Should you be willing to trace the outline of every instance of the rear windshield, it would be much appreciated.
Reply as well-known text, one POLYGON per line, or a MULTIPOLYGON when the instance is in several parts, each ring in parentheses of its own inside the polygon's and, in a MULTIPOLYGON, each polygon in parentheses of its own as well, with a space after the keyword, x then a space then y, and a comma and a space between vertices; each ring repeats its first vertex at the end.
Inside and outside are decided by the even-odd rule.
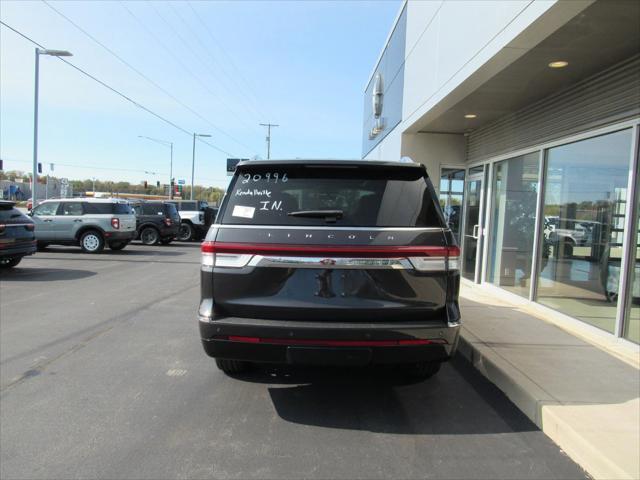
POLYGON ((436 204, 432 186, 421 170, 411 169, 350 168, 285 166, 281 167, 263 167, 237 172, 227 194, 227 202, 221 224, 228 224, 372 226, 383 227, 443 227, 443 220, 436 204))
POLYGON ((123 203, 112 203, 108 202, 100 203, 87 202, 84 206, 84 210, 86 214, 130 214, 134 212, 132 210, 129 204, 123 203))

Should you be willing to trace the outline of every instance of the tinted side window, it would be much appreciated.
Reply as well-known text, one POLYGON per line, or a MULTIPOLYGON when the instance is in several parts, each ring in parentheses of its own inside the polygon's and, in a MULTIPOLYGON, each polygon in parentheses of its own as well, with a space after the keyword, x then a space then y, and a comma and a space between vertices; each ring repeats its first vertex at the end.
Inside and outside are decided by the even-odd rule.
POLYGON ((0 222, 18 218, 22 217, 23 215, 19 210, 15 208, 10 208, 6 209, 1 207, 0 212, 0 222))
POLYGON ((57 209, 58 211, 59 202, 48 202, 38 206, 33 210, 33 214, 37 216, 52 216, 56 215, 57 209))
POLYGON ((190 211, 197 210, 197 207, 196 202, 183 202, 179 203, 179 210, 186 211, 190 211))
POLYGON ((164 203, 165 212, 167 216, 174 217, 178 215, 178 213, 175 205, 170 203, 166 203, 165 205, 164 203))
POLYGON ((74 216, 78 216, 83 215, 83 208, 81 202, 62 202, 60 211, 59 215, 74 216))
POLYGON ((328 218, 336 221, 328 224, 339 226, 416 227, 443 227, 444 222, 439 209, 433 188, 421 169, 407 168, 319 167, 285 166, 253 168, 238 172, 227 194, 227 202, 221 224, 299 225, 328 225, 321 212, 329 212, 328 218))
POLYGON ((117 214, 131 214, 133 213, 131 208, 129 204, 125 203, 112 203, 111 205, 112 213, 117 214))
POLYGON ((86 202, 85 205, 85 212, 88 214, 112 214, 112 210, 111 203, 97 203, 86 202))
POLYGON ((142 205, 142 211, 144 215, 163 215, 163 209, 162 204, 154 203, 146 203, 142 205))

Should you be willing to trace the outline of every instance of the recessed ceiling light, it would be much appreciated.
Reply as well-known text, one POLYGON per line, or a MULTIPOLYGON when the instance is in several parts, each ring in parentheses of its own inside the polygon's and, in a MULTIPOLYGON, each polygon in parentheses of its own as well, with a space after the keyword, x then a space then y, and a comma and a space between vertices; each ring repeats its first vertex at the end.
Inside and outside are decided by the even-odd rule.
POLYGON ((567 61, 554 61, 552 62, 551 62, 547 65, 551 68, 563 68, 569 65, 567 61))
POLYGON ((475 114, 468 114, 464 115, 464 118, 471 119, 473 119, 477 117, 477 115, 475 114))

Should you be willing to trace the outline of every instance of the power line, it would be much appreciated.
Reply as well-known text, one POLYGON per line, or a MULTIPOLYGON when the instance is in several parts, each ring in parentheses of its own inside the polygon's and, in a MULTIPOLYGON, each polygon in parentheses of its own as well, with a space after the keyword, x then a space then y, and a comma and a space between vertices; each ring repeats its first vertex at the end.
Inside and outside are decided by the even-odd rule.
POLYGON ((43 3, 85 35, 130 69, 180 105, 211 126, 228 137, 239 145, 253 153, 253 150, 222 130, 192 108, 181 101, 172 94, 142 72, 124 59, 114 51, 60 11, 53 6, 46 0, 42 0, 43 3))
MULTIPOLYGON (((210 49, 203 42, 195 29, 190 26, 176 7, 170 2, 166 3, 180 21, 194 37, 202 50, 210 60, 213 67, 217 67, 234 85, 237 89, 242 104, 256 116, 256 118, 265 118, 251 103, 251 102, 240 88, 239 83, 232 78, 227 72, 222 64, 216 60, 214 56, 210 53, 210 49)), ((233 95, 229 88, 221 81, 219 82, 229 94, 233 95)))
MULTIPOLYGON (((204 62, 200 56, 196 54, 194 49, 193 49, 173 26, 158 10, 152 3, 148 2, 147 3, 155 13, 172 32, 200 64, 210 70, 215 77, 215 72, 211 71, 210 67, 204 62)), ((253 129, 239 117, 236 113, 224 100, 224 99, 212 91, 207 84, 193 74, 193 72, 189 71, 202 86, 207 93, 226 107, 230 114, 234 116, 243 126, 249 130, 253 129)), ((166 46, 162 45, 165 49, 169 50, 166 46)))
POLYGON ((231 56, 226 51, 221 44, 213 34, 210 29, 193 6, 189 0, 184 3, 186 3, 200 24, 207 33, 212 42, 217 45, 220 50, 226 58, 226 60, 236 72, 236 77, 241 79, 245 84, 247 91, 253 98, 254 103, 256 104, 256 108, 261 118, 267 118, 268 116, 263 113, 259 108, 259 102, 258 97, 253 90, 252 85, 242 73, 233 60, 231 56))
MULTIPOLYGON (((94 169, 116 171, 122 171, 140 173, 144 173, 156 175, 164 175, 167 173, 155 172, 151 172, 147 170, 141 169, 133 169, 110 167, 105 167, 94 165, 81 165, 69 164, 57 162, 44 162, 47 164, 52 164, 56 166, 61 166, 77 168, 84 169, 94 169)), ((19 160, 9 160, 6 162, 19 163, 26 163, 31 164, 31 161, 19 160)))
MULTIPOLYGON (((192 133, 143 105, 89 73, 65 59, 61 57, 55 57, 65 63, 84 75, 98 83, 109 90, 127 101, 180 131, 192 137, 192 133)), ((45 47, 6 23, 0 20, 0 24, 11 30, 26 40, 42 49, 46 49, 45 47)), ((198 139, 203 143, 220 152, 232 157, 235 155, 226 151, 201 139, 198 139)))

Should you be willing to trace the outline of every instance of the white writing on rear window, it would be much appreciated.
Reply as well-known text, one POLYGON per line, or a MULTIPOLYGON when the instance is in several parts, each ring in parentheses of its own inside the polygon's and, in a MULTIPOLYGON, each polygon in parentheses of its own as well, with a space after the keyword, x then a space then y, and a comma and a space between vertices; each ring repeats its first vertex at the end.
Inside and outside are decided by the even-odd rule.
POLYGON ((288 177, 286 172, 282 173, 278 172, 267 172, 265 173, 259 173, 253 174, 247 173, 241 174, 242 178, 241 182, 243 185, 252 182, 256 182, 263 181, 276 183, 281 182, 288 182, 288 177))

